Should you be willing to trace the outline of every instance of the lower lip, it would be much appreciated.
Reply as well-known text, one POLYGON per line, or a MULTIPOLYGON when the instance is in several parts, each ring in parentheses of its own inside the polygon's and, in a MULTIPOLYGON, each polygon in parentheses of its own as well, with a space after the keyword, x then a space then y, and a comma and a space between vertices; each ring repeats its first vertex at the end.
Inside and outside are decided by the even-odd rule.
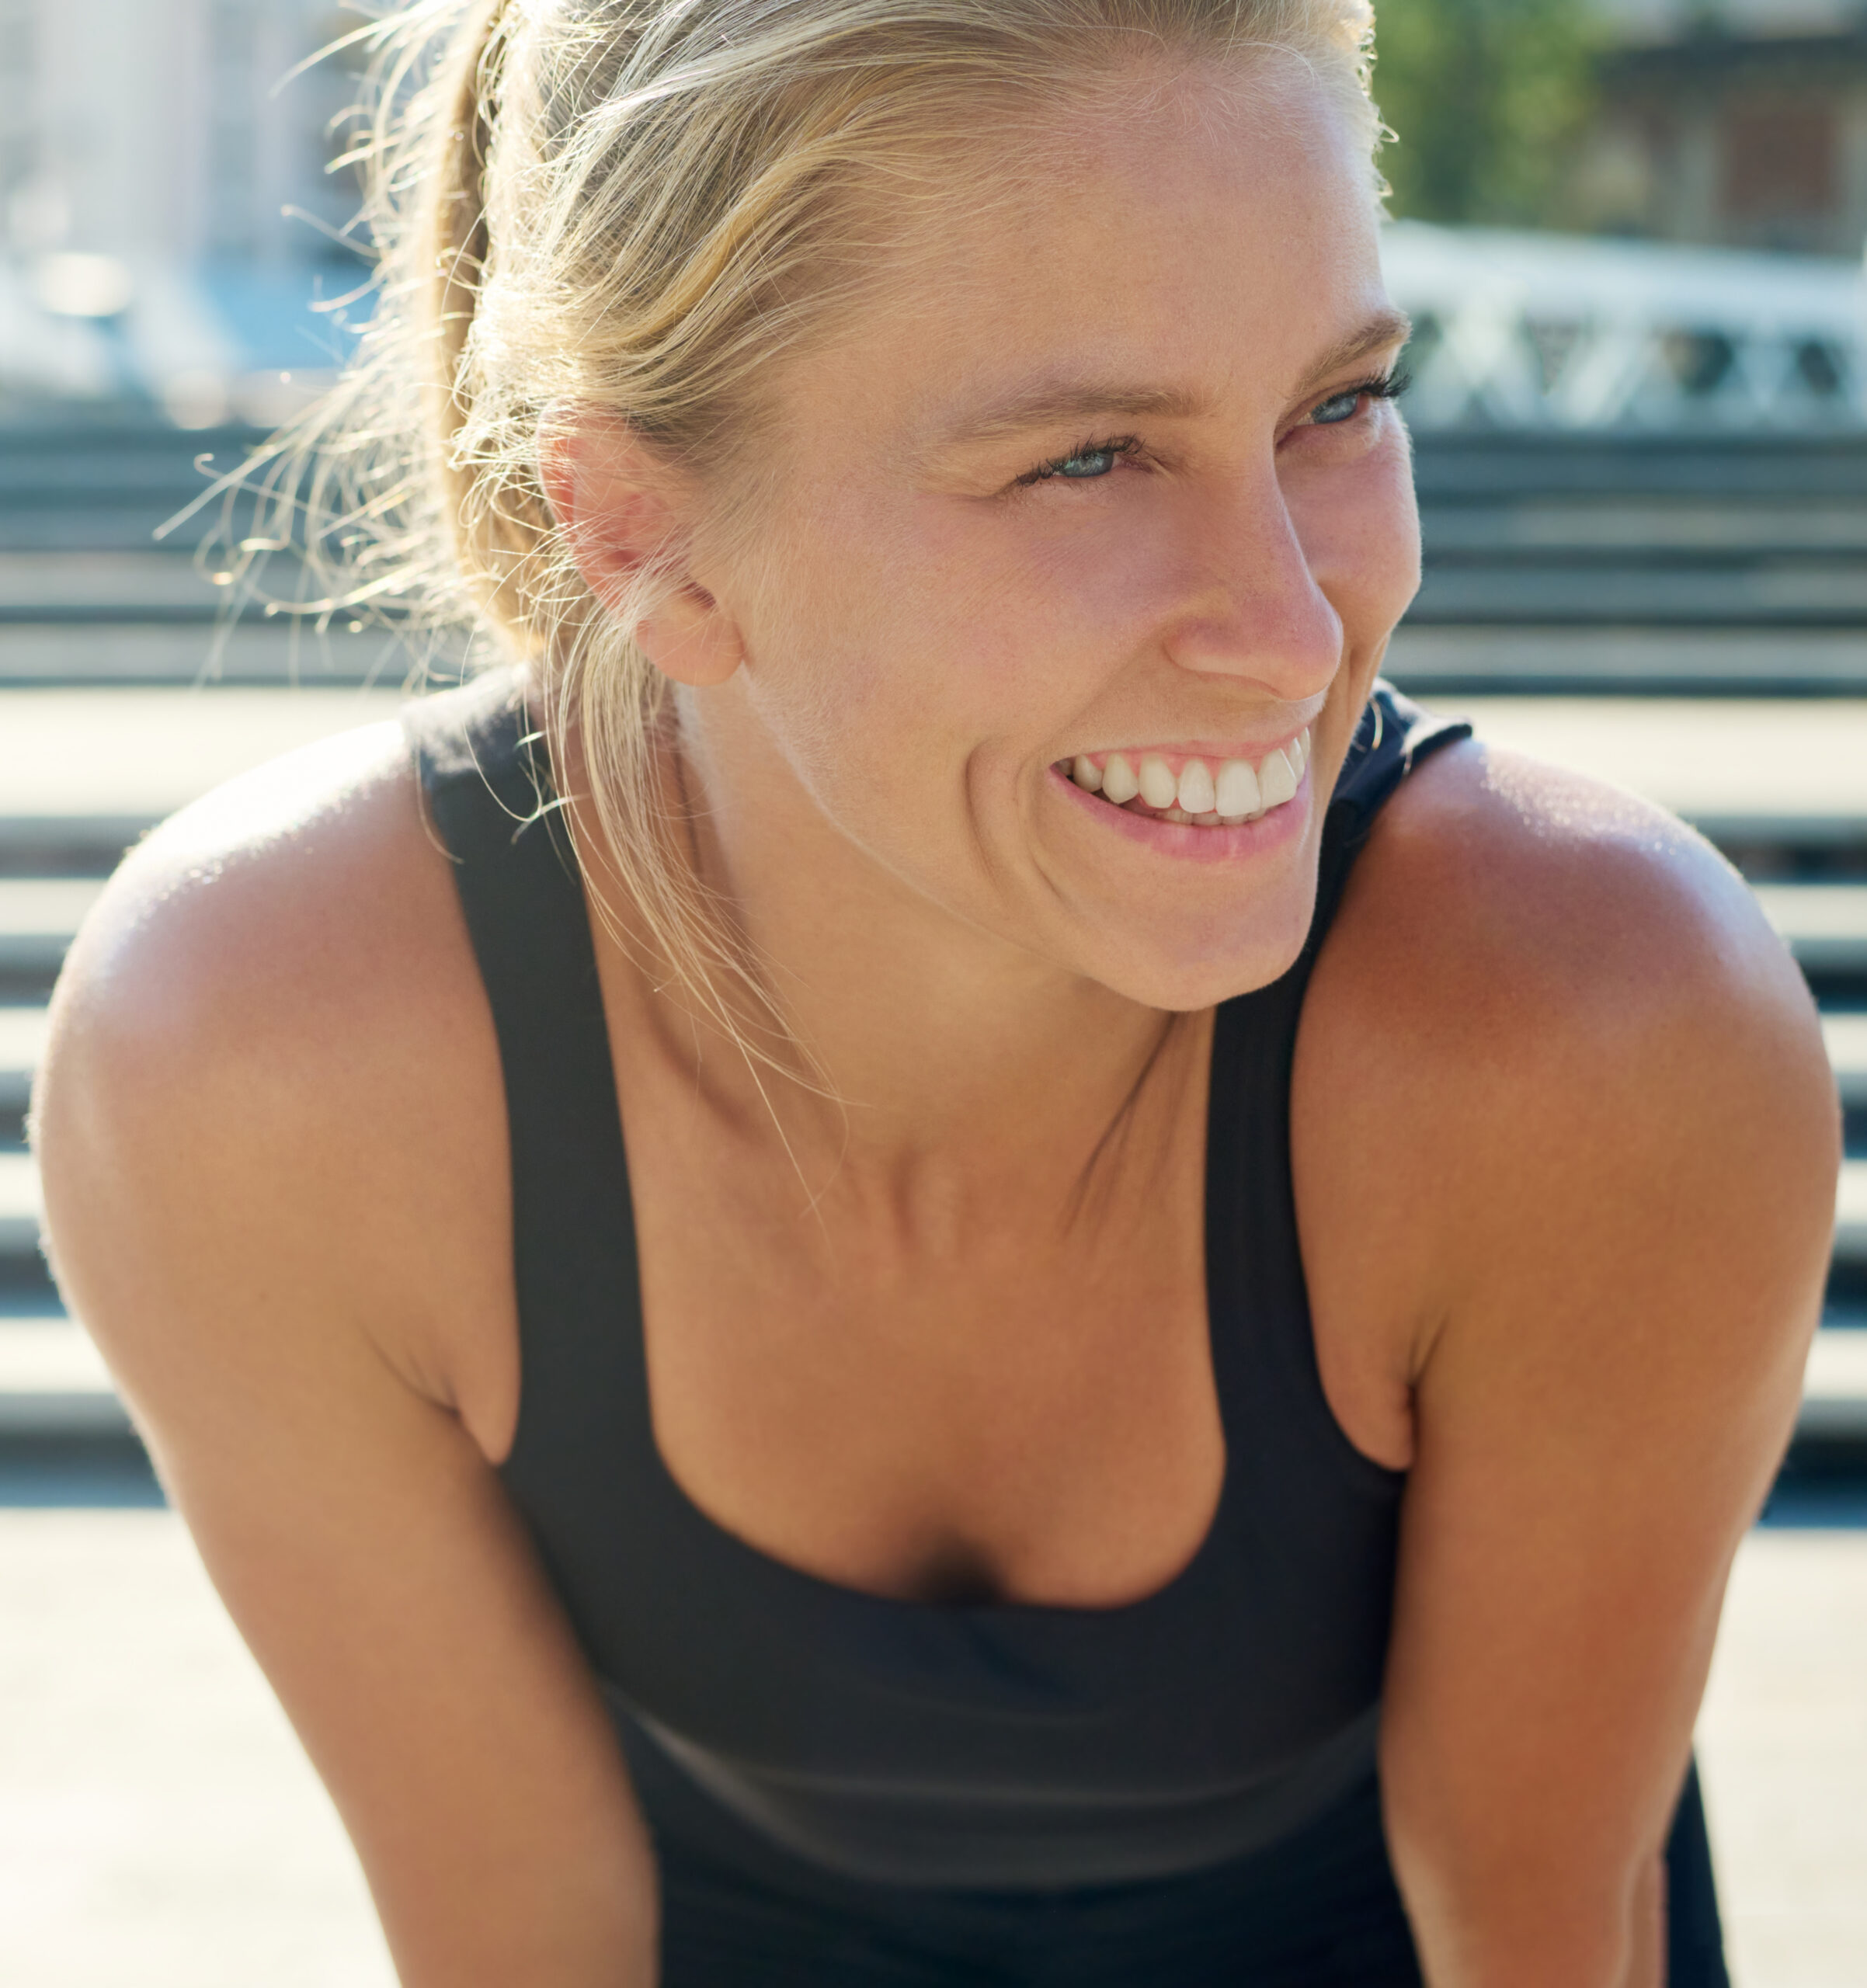
POLYGON ((1088 818, 1153 853, 1181 860, 1221 862, 1257 858, 1282 849, 1300 837, 1308 818, 1312 787, 1308 768, 1294 798, 1257 820, 1235 827, 1205 827, 1168 822, 1120 808, 1087 792, 1052 766, 1048 777, 1068 801, 1088 818))

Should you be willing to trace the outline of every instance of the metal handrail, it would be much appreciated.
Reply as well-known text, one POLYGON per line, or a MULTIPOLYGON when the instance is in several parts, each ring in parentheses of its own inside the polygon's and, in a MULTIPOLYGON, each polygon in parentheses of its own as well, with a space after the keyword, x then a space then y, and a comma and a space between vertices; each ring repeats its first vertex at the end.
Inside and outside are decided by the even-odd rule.
POLYGON ((1528 429, 1798 433, 1867 428, 1867 274, 1857 262, 1399 221, 1383 230, 1383 260, 1390 291, 1418 322, 1409 419, 1423 431, 1472 426, 1528 429))

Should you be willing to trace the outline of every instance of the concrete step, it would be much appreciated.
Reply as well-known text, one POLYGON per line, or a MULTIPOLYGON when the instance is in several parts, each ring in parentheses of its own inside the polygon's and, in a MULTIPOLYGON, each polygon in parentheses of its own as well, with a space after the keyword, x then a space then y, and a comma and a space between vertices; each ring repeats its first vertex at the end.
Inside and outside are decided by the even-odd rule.
POLYGON ((1534 433, 1500 429, 1493 432, 1429 432, 1416 437, 1416 482, 1425 504, 1479 503, 1500 509, 1563 496, 1599 501, 1806 502, 1816 499, 1847 505, 1867 497, 1867 439, 1857 432, 1812 436, 1552 431, 1534 433))
POLYGON ((217 784, 273 757, 343 731, 394 716, 402 700, 399 690, 306 684, 296 688, 154 689, 136 687, 0 690, 0 846, 16 850, 78 846, 118 847, 217 784))
POLYGON ((82 1437, 130 1434, 131 1423, 99 1354, 81 1327, 62 1315, 50 1313, 37 1317, 0 1318, 0 1441, 9 1436, 82 1437))
POLYGON ((1867 971, 1867 884, 1768 884, 1756 886, 1756 895, 1767 916, 1806 971, 1814 974, 1867 971))
MULTIPOLYGON (((47 1030, 47 1012, 42 1004, 0 1005, 0 1111, 25 1109, 32 1079, 41 1056, 47 1030)), ((1824 1037, 1841 1097, 1851 1109, 1867 1106, 1867 1012, 1827 1014, 1822 1018, 1824 1037)))
POLYGON ((1867 568, 1858 557, 1818 560, 1777 555, 1766 560, 1614 563, 1549 554, 1538 559, 1427 564, 1420 595, 1407 618, 1413 626, 1507 621, 1589 627, 1629 622, 1693 627, 1753 624, 1776 629, 1842 627, 1867 633, 1867 568))
POLYGON ((25 1110, 33 1076, 42 1057, 47 1029, 47 1010, 42 1005, 0 1005, 0 1113, 25 1110))
POLYGON ((55 973, 79 924, 104 886, 99 879, 0 878, 0 971, 49 976, 55 973))
POLYGON ((37 1250, 40 1223, 40 1201, 36 1166, 29 1153, 18 1150, 0 1149, 0 1258, 27 1258, 37 1250))
POLYGON ((28 553, 0 551, 0 622, 77 620, 213 620, 227 608, 228 593, 186 551, 52 551, 28 553))
MULTIPOLYGON (((1727 848, 1783 843, 1806 847, 1867 843, 1867 698, 1782 699, 1482 696, 1452 693, 1431 698, 1434 710, 1470 718, 1482 739, 1629 788, 1676 812, 1727 848)), ((1861 662, 1867 671, 1867 642, 1862 643, 1861 662)))
MULTIPOLYGON (((1773 884, 1757 886, 1757 895, 1764 910, 1802 964, 1812 973, 1867 971, 1867 884, 1773 884)), ((0 971, 49 976, 55 972, 78 925, 103 888, 101 880, 0 878, 0 971)))
POLYGON ((1504 560, 1570 554, 1594 554, 1618 561, 1701 557, 1751 560, 1783 554, 1803 557, 1867 553, 1867 501, 1607 498, 1539 498, 1504 505, 1427 504, 1421 518, 1428 564, 1485 558, 1504 560))
MULTIPOLYGON (((78 1324, 59 1313, 0 1320, 0 1441, 10 1435, 79 1437, 128 1433, 131 1425, 99 1354, 78 1324)), ((1799 1434, 1867 1443, 1867 1329, 1830 1326, 1818 1333, 1808 1362, 1799 1434)))
MULTIPOLYGON (((1389 673, 1414 693, 1496 692, 1785 695, 1867 694, 1867 627, 1643 625, 1639 613, 1577 626, 1566 613, 1529 614, 1514 589, 1495 612, 1469 600, 1453 614, 1427 619, 1432 598, 1394 636, 1389 673)), ((246 620, 223 631, 203 624, 123 621, 89 625, 46 619, 8 625, 0 649, 0 688, 130 686, 402 684, 426 652, 374 630, 354 633, 340 622, 324 634, 280 620, 246 620)), ((1592 575, 1558 589, 1558 607, 1596 589, 1592 575)))
POLYGON ((1817 1334, 1806 1371, 1803 1402, 1798 1423, 1798 1438, 1803 1444, 1857 1456, 1867 1451, 1867 1321, 1858 1321, 1845 1329, 1827 1329, 1817 1334))
MULTIPOLYGON (((1775 608, 1792 575, 1809 578, 1818 601, 1858 600, 1859 589, 1846 584, 1851 565, 1867 547, 1867 502, 1758 503, 1583 499, 1532 501, 1503 506, 1430 506, 1422 516, 1427 568, 1456 596, 1464 574, 1521 577, 1531 591, 1506 598, 1512 618, 1532 618, 1547 575, 1565 565, 1602 575, 1634 600, 1670 601, 1685 572, 1709 573, 1726 596, 1775 608), (1650 596, 1639 591, 1644 575, 1653 581, 1650 596)), ((214 622, 232 600, 224 565, 180 549, 116 550, 78 547, 24 551, 0 549, 0 622, 214 622)), ((272 594, 294 598, 303 586, 297 566, 280 558, 264 576, 272 594)), ((1792 604, 1804 616, 1815 603, 1797 598, 1792 604)), ((1656 618, 1679 618, 1670 608, 1656 618)))
MULTIPOLYGON (((37 1249, 40 1219, 40 1195, 36 1167, 30 1153, 18 1149, 0 1149, 0 1258, 26 1256, 37 1249)), ((1837 1262, 1852 1266, 1867 1266, 1867 1160, 1856 1159, 1844 1165, 1838 1187, 1834 1252, 1837 1262)))
POLYGON ((1850 1160, 1844 1166, 1837 1190, 1837 1210, 1835 1249, 1835 1260, 1855 1267, 1867 1266, 1867 1161, 1850 1160))
POLYGON ((1867 1108, 1867 1013, 1825 1015, 1822 1024, 1830 1058, 1844 1103, 1851 1109, 1867 1108))
POLYGON ((1503 613, 1488 621, 1464 625, 1408 622, 1396 632, 1388 671, 1402 686, 1424 698, 1448 694, 1479 696, 1500 690, 1552 694, 1792 695, 1841 696, 1867 694, 1867 631, 1799 629, 1678 628, 1635 625, 1526 625, 1503 613))
MULTIPOLYGON (((1634 789, 1678 812, 1721 843, 1867 843, 1867 697, 1803 699, 1483 696, 1453 693, 1434 697, 1434 708, 1471 718, 1485 738, 1634 789)), ((15 849, 140 829, 235 773, 333 732, 394 715, 400 690, 306 685, 295 689, 100 687, 0 690, 0 845, 15 849)), ((1867 676, 1867 639, 1855 645, 1867 676)))
POLYGON ((109 620, 90 623, 20 620, 6 627, 0 649, 0 687, 148 684, 182 686, 224 683, 287 686, 297 684, 401 683, 411 672, 411 655, 401 642, 374 630, 354 631, 341 620, 322 635, 311 626, 279 618, 242 623, 223 631, 193 620, 109 620))
MULTIPOLYGON (((1578 625, 1573 620, 1574 600, 1596 593, 1595 575, 1560 586, 1548 614, 1530 608, 1514 585, 1493 608, 1468 598, 1441 614, 1428 594, 1420 612, 1395 634, 1389 671, 1405 687, 1422 694, 1445 691, 1778 695, 1867 694, 1867 610, 1844 626, 1726 627, 1709 617, 1703 626, 1671 626, 1643 610, 1578 625)), ((53 619, 16 621, 0 645, 0 688, 218 684, 401 684, 426 652, 373 630, 353 633, 341 620, 325 634, 279 620, 245 620, 230 628, 125 620, 95 626, 53 619)))
POLYGON ((1829 1400, 1855 1399, 1867 1403, 1867 1316, 1855 1314, 1831 1319, 1817 1335, 1810 1354, 1804 1392, 1808 1398, 1829 1400))

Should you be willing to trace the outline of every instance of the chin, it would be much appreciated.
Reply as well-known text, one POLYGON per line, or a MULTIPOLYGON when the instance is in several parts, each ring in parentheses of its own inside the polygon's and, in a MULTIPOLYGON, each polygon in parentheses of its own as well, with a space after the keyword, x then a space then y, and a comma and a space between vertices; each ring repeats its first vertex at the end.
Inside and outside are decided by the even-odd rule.
POLYGON ((1201 1013, 1226 1000, 1270 986, 1295 966, 1309 934, 1316 899, 1313 878, 1299 891, 1280 893, 1278 902, 1232 908, 1179 921, 1166 920, 1156 912, 1125 944, 1105 931, 1090 947, 1083 971, 1111 991, 1143 1006, 1166 1012, 1201 1013))

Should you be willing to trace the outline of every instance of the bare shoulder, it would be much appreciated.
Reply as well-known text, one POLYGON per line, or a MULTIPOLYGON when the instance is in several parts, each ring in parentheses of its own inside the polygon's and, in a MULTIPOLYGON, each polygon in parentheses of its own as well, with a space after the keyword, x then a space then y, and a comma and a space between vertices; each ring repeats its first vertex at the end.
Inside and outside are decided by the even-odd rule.
MULTIPOLYGON (((1630 1281, 1650 1270, 1663 1311, 1712 1332, 1723 1314, 1684 1291, 1688 1262, 1715 1263, 1753 1299, 1730 1310, 1730 1329, 1785 1344, 1805 1333, 1831 1226, 1838 1135, 1834 1091, 1813 1006, 1797 969, 1738 874, 1690 829, 1634 796, 1476 743, 1449 750, 1423 766, 1389 805, 1363 853, 1319 968, 1299 1055, 1297 1167, 1307 1227, 1328 1245, 1318 1274, 1349 1314, 1367 1312, 1375 1263, 1414 1307, 1410 1319, 1390 1321, 1416 1377, 1433 1334, 1483 1286, 1499 1294, 1535 1284, 1559 1294, 1549 1329, 1561 1330, 1592 1265, 1630 1281), (1680 1285, 1674 1303, 1662 1289, 1669 1264, 1680 1285)), ((1531 1331, 1535 1305, 1511 1303, 1517 1330, 1531 1331)))
POLYGON ((318 1296, 327 1315, 353 1315, 423 1390, 446 1396, 448 1354, 429 1332, 448 1306, 428 1282, 488 1236, 492 1289, 499 1291, 503 1140, 496 1050, 445 856, 433 839, 399 727, 372 725, 287 756, 222 787, 171 819, 128 857, 85 924, 61 978, 35 1119, 54 1256, 112 1357, 137 1364, 137 1337, 159 1311, 118 1301, 116 1267, 153 1284, 184 1248, 199 1262, 256 1251, 318 1296))
POLYGON ((1460 1059, 1496 1051, 1500 1069, 1531 1079, 1544 1058, 1632 1048, 1645 1061, 1656 1028, 1670 1035, 1716 1017, 1723 1026, 1755 1029, 1759 1051, 1773 1042, 1792 1055, 1820 1048, 1812 1006, 1800 976, 1740 878, 1709 844, 1671 815, 1632 795, 1551 766, 1474 743, 1440 755, 1407 782, 1382 815, 1352 881, 1331 989, 1345 993, 1374 954, 1388 962, 1382 999, 1399 998, 1399 1015, 1417 1027, 1438 1013, 1428 1037, 1441 1041, 1448 1015, 1456 1017, 1460 1059))
POLYGON ((1741 878, 1710 845, 1671 815, 1627 793, 1518 756, 1472 744, 1441 753, 1408 781, 1384 813, 1360 860, 1317 975, 1319 1051, 1330 1067, 1365 1053, 1352 1072, 1358 1090, 1368 1090, 1375 1063, 1405 1088, 1431 1087, 1455 1109, 1462 1098, 1488 1121, 1508 1103, 1625 1110, 1647 1100, 1669 1111, 1738 1092, 1832 1140, 1834 1101, 1815 1010, 1801 975, 1741 878))

